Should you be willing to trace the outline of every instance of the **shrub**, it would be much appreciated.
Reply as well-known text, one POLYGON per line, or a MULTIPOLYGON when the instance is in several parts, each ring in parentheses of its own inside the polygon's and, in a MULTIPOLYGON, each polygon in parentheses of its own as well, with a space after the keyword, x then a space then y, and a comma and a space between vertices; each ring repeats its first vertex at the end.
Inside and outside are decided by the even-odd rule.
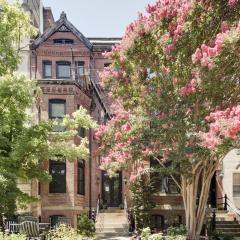
POLYGON ((180 227, 174 227, 170 226, 167 230, 167 235, 172 236, 184 235, 185 236, 187 232, 186 229, 187 228, 183 225, 178 226, 180 227))
POLYGON ((82 237, 79 235, 78 234, 76 230, 69 226, 62 224, 56 230, 52 230, 50 233, 51 240, 82 240, 82 237))
POLYGON ((78 233, 79 233, 84 236, 91 237, 93 237, 95 234, 95 226, 94 222, 90 219, 88 217, 86 213, 82 213, 78 219, 78 233))
POLYGON ((141 236, 143 240, 162 240, 164 239, 162 235, 163 234, 155 234, 151 235, 151 231, 149 227, 144 229, 143 228, 141 236))
POLYGON ((184 227, 181 226, 176 230, 175 231, 176 227, 173 231, 173 226, 171 231, 170 231, 172 235, 163 236, 162 234, 151 234, 151 231, 149 227, 142 230, 142 232, 141 236, 143 240, 186 240, 186 229, 184 236, 183 234, 179 234, 173 235, 178 232, 180 233, 183 232, 184 227))
POLYGON ((26 236, 24 235, 18 234, 4 235, 4 234, 0 232, 0 240, 26 240, 26 236))

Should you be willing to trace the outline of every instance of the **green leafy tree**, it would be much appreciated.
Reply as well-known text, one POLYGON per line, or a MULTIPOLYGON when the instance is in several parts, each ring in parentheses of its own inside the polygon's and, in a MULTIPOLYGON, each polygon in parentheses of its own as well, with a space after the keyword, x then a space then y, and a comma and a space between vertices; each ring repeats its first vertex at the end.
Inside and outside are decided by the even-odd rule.
POLYGON ((156 190, 153 185, 150 181, 148 174, 144 174, 131 186, 133 206, 133 209, 135 218, 135 222, 137 230, 141 231, 142 229, 147 227, 151 227, 152 223, 151 215, 151 211, 155 206, 156 205, 153 200, 153 195, 156 191, 156 190))
POLYGON ((78 233, 82 235, 83 236, 89 237, 93 237, 95 234, 95 225, 93 221, 94 220, 89 219, 88 215, 85 213, 84 213, 80 215, 78 219, 78 233))
POLYGON ((0 205, 0 225, 3 226, 3 217, 8 217, 14 214, 17 206, 22 207, 37 199, 35 199, 22 192, 18 187, 17 180, 22 179, 28 180, 37 179, 41 181, 51 180, 48 172, 43 169, 43 162, 49 159, 60 159, 64 158, 69 160, 84 159, 88 158, 89 153, 87 140, 84 138, 78 146, 73 143, 73 139, 77 134, 78 127, 93 128, 97 125, 88 114, 86 109, 81 108, 70 116, 66 115, 63 122, 64 132, 52 133, 52 127, 57 123, 44 121, 37 123, 34 109, 40 98, 40 92, 35 82, 28 80, 23 76, 19 76, 16 72, 18 64, 21 62, 20 50, 21 41, 25 38, 32 36, 36 31, 31 25, 29 15, 24 12, 18 4, 10 5, 4 0, 0 0, 0 102, 0 205))

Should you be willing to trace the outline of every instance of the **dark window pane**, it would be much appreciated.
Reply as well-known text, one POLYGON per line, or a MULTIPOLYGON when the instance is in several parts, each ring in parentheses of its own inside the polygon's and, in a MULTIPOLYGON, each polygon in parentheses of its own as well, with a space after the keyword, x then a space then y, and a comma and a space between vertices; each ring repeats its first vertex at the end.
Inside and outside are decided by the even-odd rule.
POLYGON ((164 230, 164 216, 160 215, 153 215, 152 218, 152 224, 153 228, 157 229, 158 231, 160 230, 164 230))
POLYGON ((85 170, 84 161, 79 161, 78 164, 78 194, 83 195, 85 194, 85 170))
POLYGON ((71 39, 54 39, 53 42, 54 40, 54 44, 60 44, 58 45, 67 44, 72 44, 75 42, 71 39))
POLYGON ((66 193, 66 164, 65 162, 57 161, 49 161, 49 172, 52 177, 52 180, 49 185, 49 192, 52 193, 66 193))
POLYGON ((52 63, 50 62, 43 62, 43 78, 52 78, 52 63))
POLYGON ((61 62, 57 63, 57 78, 64 79, 70 79, 71 75, 71 64, 67 62, 61 62))
POLYGON ((81 128, 83 127, 79 128, 79 136, 83 138, 86 136, 86 132, 85 128, 81 128))
POLYGON ((109 67, 111 64, 112 63, 104 63, 104 67, 109 67))

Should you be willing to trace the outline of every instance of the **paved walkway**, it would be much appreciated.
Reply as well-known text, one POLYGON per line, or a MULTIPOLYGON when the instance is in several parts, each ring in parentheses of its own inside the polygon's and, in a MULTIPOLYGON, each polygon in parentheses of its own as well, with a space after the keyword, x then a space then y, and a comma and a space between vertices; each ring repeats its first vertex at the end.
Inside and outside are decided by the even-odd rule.
POLYGON ((107 240, 128 240, 131 238, 129 237, 124 237, 118 236, 120 237, 104 237, 98 238, 96 239, 107 240))

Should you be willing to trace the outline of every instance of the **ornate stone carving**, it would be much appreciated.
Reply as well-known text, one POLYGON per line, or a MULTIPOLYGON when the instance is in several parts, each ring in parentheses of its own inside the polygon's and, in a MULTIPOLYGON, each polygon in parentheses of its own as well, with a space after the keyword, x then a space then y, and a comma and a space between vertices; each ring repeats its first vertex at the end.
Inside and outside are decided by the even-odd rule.
POLYGON ((70 30, 64 25, 63 25, 59 27, 57 31, 60 32, 70 32, 70 30))

